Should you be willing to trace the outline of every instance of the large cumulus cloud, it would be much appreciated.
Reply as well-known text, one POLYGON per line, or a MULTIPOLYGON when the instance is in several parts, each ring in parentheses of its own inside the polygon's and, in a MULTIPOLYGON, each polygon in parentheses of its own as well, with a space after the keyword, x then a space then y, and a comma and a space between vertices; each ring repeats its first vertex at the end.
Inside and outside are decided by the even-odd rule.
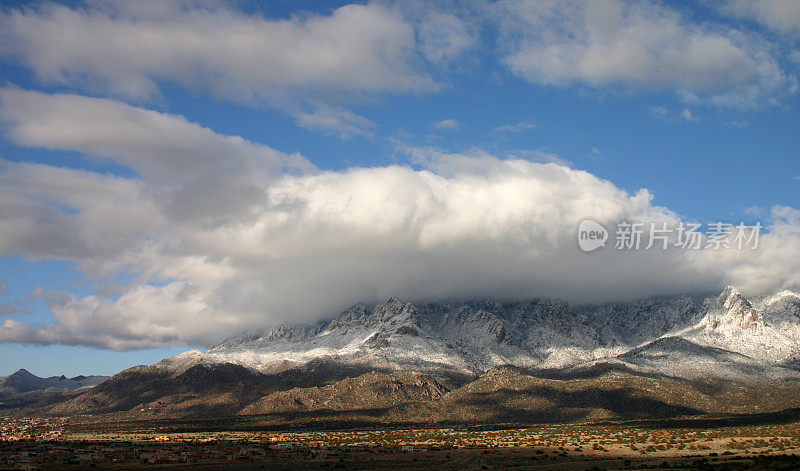
POLYGON ((0 254, 73 261, 85 272, 111 279, 123 271, 137 276, 118 296, 41 293, 55 316, 54 323, 36 326, 6 320, 0 329, 0 341, 77 344, 118 349, 144 348, 169 344, 210 344, 238 331, 282 322, 318 319, 358 301, 381 301, 393 295, 416 301, 450 298, 520 298, 544 296, 591 302, 691 291, 709 291, 731 282, 752 293, 800 284, 800 214, 790 207, 774 207, 769 230, 757 251, 615 250, 610 247, 588 255, 577 248, 576 232, 579 221, 588 217, 611 228, 620 221, 679 223, 682 217, 654 204, 647 189, 630 194, 589 173, 558 164, 499 158, 476 148, 458 155, 427 148, 404 148, 414 164, 320 172, 299 155, 214 132, 177 116, 149 111, 111 100, 68 95, 51 95, 8 88, 0 91, 0 113, 9 139, 20 145, 81 152, 128 170, 114 175, 42 164, 3 161, 0 176, 0 254))

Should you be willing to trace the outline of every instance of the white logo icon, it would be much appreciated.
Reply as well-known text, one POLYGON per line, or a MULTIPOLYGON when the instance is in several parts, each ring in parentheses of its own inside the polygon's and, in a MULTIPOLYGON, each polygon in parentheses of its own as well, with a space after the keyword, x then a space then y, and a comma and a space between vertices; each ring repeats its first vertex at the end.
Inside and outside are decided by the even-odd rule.
POLYGON ((578 230, 578 243, 581 250, 585 252, 590 252, 604 246, 609 237, 608 232, 603 226, 596 222, 588 219, 581 221, 578 230))

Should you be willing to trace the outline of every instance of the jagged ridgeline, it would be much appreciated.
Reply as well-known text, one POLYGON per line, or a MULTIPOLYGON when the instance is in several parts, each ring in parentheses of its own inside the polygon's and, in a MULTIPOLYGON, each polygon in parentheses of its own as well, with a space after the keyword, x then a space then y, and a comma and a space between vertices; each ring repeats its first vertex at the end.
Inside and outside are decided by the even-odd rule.
POLYGON ((355 305, 329 320, 310 325, 288 325, 233 337, 206 351, 190 351, 152 365, 129 368, 89 391, 61 401, 31 407, 26 411, 51 415, 108 414, 124 418, 255 416, 275 425, 307 421, 347 423, 514 422, 559 421, 779 411, 800 406, 800 295, 787 290, 749 301, 732 286, 717 295, 661 297, 599 305, 574 305, 555 300, 452 302, 415 305, 393 298, 377 306, 355 305))
MULTIPOLYGON (((739 374, 735 364, 760 365, 776 374, 793 374, 779 371, 781 367, 792 368, 800 358, 800 296, 787 290, 751 302, 732 286, 715 297, 692 296, 658 297, 632 302, 603 304, 598 306, 574 305, 555 300, 461 302, 439 303, 416 306, 393 298, 377 306, 355 305, 329 321, 303 326, 282 326, 269 330, 231 338, 205 352, 191 351, 165 362, 179 369, 182 364, 231 362, 266 372, 278 372, 319 358, 382 368, 479 375, 498 365, 509 364, 525 368, 549 369, 571 367, 594 361, 612 361, 643 369, 662 370, 674 363, 674 357, 660 365, 656 358, 664 354, 685 355, 705 362, 717 359, 729 367, 714 373, 739 374)), ((691 368, 669 374, 692 375, 691 368)))

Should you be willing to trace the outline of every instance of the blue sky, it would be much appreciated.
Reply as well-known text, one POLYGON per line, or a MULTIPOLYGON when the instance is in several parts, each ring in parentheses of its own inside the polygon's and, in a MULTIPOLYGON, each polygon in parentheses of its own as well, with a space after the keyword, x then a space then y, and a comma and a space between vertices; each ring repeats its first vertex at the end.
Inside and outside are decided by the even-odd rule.
POLYGON ((730 282, 753 294, 797 286, 800 206, 800 95, 797 90, 800 8, 793 2, 732 1, 698 6, 693 2, 425 2, 217 4, 149 2, 67 4, 5 4, 0 15, 0 124, 0 281, 0 376, 24 367, 39 375, 113 373, 135 364, 150 363, 192 347, 204 348, 235 332, 289 321, 317 319, 353 303, 397 294, 407 298, 558 296, 586 302, 663 293, 711 290, 730 282), (609 254, 591 258, 560 241, 581 216, 602 220, 764 222, 772 235, 758 254, 709 254, 699 261, 670 253, 623 260, 609 254), (588 274, 616 272, 601 284, 588 274), (163 44, 147 39, 160 32, 163 44))

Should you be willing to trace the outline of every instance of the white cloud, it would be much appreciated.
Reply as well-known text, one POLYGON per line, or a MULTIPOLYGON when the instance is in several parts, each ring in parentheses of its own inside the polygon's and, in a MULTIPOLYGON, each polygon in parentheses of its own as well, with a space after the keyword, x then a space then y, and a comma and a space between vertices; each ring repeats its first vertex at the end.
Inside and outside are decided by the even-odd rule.
POLYGON ((415 27, 400 11, 384 4, 346 5, 328 14, 294 16, 287 19, 270 19, 237 11, 226 2, 122 2, 110 1, 67 6, 49 3, 30 8, 5 9, 0 14, 0 54, 16 58, 46 84, 60 84, 137 100, 148 100, 159 95, 159 83, 174 82, 192 89, 206 90, 221 98, 242 102, 266 104, 288 112, 304 127, 347 136, 368 133, 371 122, 339 107, 344 104, 382 93, 417 93, 436 90, 438 86, 426 70, 425 56, 436 62, 452 59, 469 45, 459 28, 459 20, 451 15, 433 16, 422 25, 421 40, 416 38, 415 27))
POLYGON ((449 63, 463 56, 465 52, 475 47, 477 41, 476 32, 472 26, 454 14, 434 11, 430 11, 427 4, 426 12, 420 20, 418 26, 420 42, 420 49, 428 61, 435 63, 449 63))
POLYGON ((795 0, 726 0, 719 5, 724 12, 755 20, 768 28, 780 33, 789 35, 800 36, 800 3, 795 0))
POLYGON ((755 205, 753 206, 745 207, 742 211, 746 214, 750 216, 756 217, 760 217, 764 215, 766 211, 766 208, 759 206, 755 205))
POLYGON ((457 130, 461 127, 461 123, 454 119, 446 119, 433 123, 433 126, 438 129, 457 130))
POLYGON ((327 15, 314 15, 277 20, 245 15, 216 2, 194 3, 165 2, 160 5, 150 3, 146 9, 126 2, 100 2, 88 7, 68 7, 49 3, 34 9, 18 9, 7 11, 1 16, 3 52, 15 54, 44 81, 81 86, 91 85, 133 98, 147 98, 158 92, 157 80, 166 80, 209 89, 221 96, 242 99, 273 95, 287 88, 300 87, 361 91, 415 91, 432 87, 431 80, 413 66, 416 46, 413 27, 398 14, 381 5, 346 5, 327 15))
POLYGON ((663 106, 651 106, 649 109, 650 113, 656 118, 667 123, 677 123, 682 121, 685 122, 695 123, 699 122, 699 116, 691 111, 688 107, 680 111, 670 109, 663 106))
POLYGON ((582 0, 534 1, 509 0, 502 3, 502 12, 497 15, 505 34, 506 54, 504 61, 514 73, 534 83, 545 85, 564 86, 583 84, 595 87, 621 86, 628 89, 675 90, 685 101, 746 108, 778 103, 778 98, 797 89, 796 79, 786 74, 772 55, 769 45, 757 38, 729 28, 692 23, 674 11, 654 3, 644 2, 623 2, 619 0, 587 1, 582 0))
POLYGON ((653 116, 662 120, 668 120, 671 114, 670 110, 663 106, 651 106, 650 111, 653 116))
POLYGON ((33 308, 20 306, 18 302, 14 302, 12 303, 6 303, 0 304, 0 315, 28 314, 33 313, 33 308))
POLYGON ((369 136, 372 134, 372 129, 376 128, 377 124, 361 116, 342 108, 334 108, 326 106, 320 106, 311 112, 306 112, 298 111, 294 113, 297 123, 302 127, 313 130, 336 134, 343 138, 348 138, 356 135, 369 136))
POLYGON ((122 350, 152 348, 166 344, 182 344, 189 338, 208 338, 208 333, 216 329, 224 331, 241 326, 241 319, 218 312, 213 314, 208 311, 212 293, 209 289, 190 282, 174 282, 163 286, 137 285, 131 287, 114 301, 109 298, 90 296, 80 298, 64 293, 49 293, 48 304, 56 319, 56 323, 32 327, 8 319, 0 328, 0 341, 10 340, 25 343, 81 345, 122 350))
POLYGON ((728 126, 736 127, 739 128, 743 128, 749 126, 749 122, 746 120, 732 120, 725 124, 728 126))
MULTIPOLYGON (((0 120, 6 124, 8 138, 17 144, 57 150, 70 150, 101 157, 133 170, 149 183, 161 185, 147 197, 169 199, 166 210, 186 220, 200 220, 211 223, 247 215, 262 198, 265 183, 287 171, 313 171, 314 166, 298 154, 285 154, 263 145, 254 144, 236 136, 219 135, 180 116, 166 114, 134 107, 112 100, 62 94, 50 95, 42 93, 8 88, 0 90, 0 120)), ((142 181, 126 181, 127 198, 142 185, 142 181)), ((98 176, 87 175, 86 179, 103 180, 98 176)), ((82 194, 73 189, 73 199, 82 194)))
POLYGON ((546 152, 521 153, 503 160, 477 148, 458 155, 428 149, 406 148, 420 167, 392 166, 296 174, 273 173, 289 156, 238 138, 222 136, 177 117, 141 110, 107 100, 4 90, 2 113, 13 139, 28 145, 96 154, 133 169, 137 176, 129 178, 39 164, 3 162, 0 174, 0 253, 72 261, 94 276, 116 283, 121 270, 137 277, 116 296, 38 293, 49 305, 56 321, 43 325, 26 325, 9 319, 0 326, 0 342, 77 344, 119 349, 145 348, 169 344, 184 345, 211 344, 237 331, 288 321, 313 320, 357 302, 381 301, 393 295, 415 301, 471 297, 558 297, 583 302, 715 289, 729 282, 749 292, 800 285, 800 213, 790 208, 773 207, 771 232, 762 236, 758 252, 653 250, 632 253, 610 249, 587 255, 577 249, 576 230, 581 219, 590 218, 611 228, 620 221, 677 223, 678 215, 652 204, 652 195, 645 189, 632 195, 589 173, 554 163, 533 162, 527 158, 548 159, 546 152), (242 206, 226 202, 243 181, 251 184, 247 197, 235 196, 242 206), (113 129, 140 129, 135 141, 113 129), (186 149, 201 152, 196 159, 186 149), (101 128, 76 126, 72 121, 101 128))
POLYGON ((518 133, 536 128, 536 124, 532 122, 528 121, 521 121, 514 124, 509 124, 496 127, 493 131, 495 132, 508 133, 518 133))
POLYGON ((699 121, 699 117, 697 115, 692 113, 690 109, 686 108, 685 108, 681 111, 680 115, 682 119, 689 122, 693 122, 695 123, 699 121))
POLYGON ((555 153, 541 150, 517 150, 504 158, 518 158, 534 162, 543 163, 553 163, 568 167, 572 167, 573 163, 555 153))

